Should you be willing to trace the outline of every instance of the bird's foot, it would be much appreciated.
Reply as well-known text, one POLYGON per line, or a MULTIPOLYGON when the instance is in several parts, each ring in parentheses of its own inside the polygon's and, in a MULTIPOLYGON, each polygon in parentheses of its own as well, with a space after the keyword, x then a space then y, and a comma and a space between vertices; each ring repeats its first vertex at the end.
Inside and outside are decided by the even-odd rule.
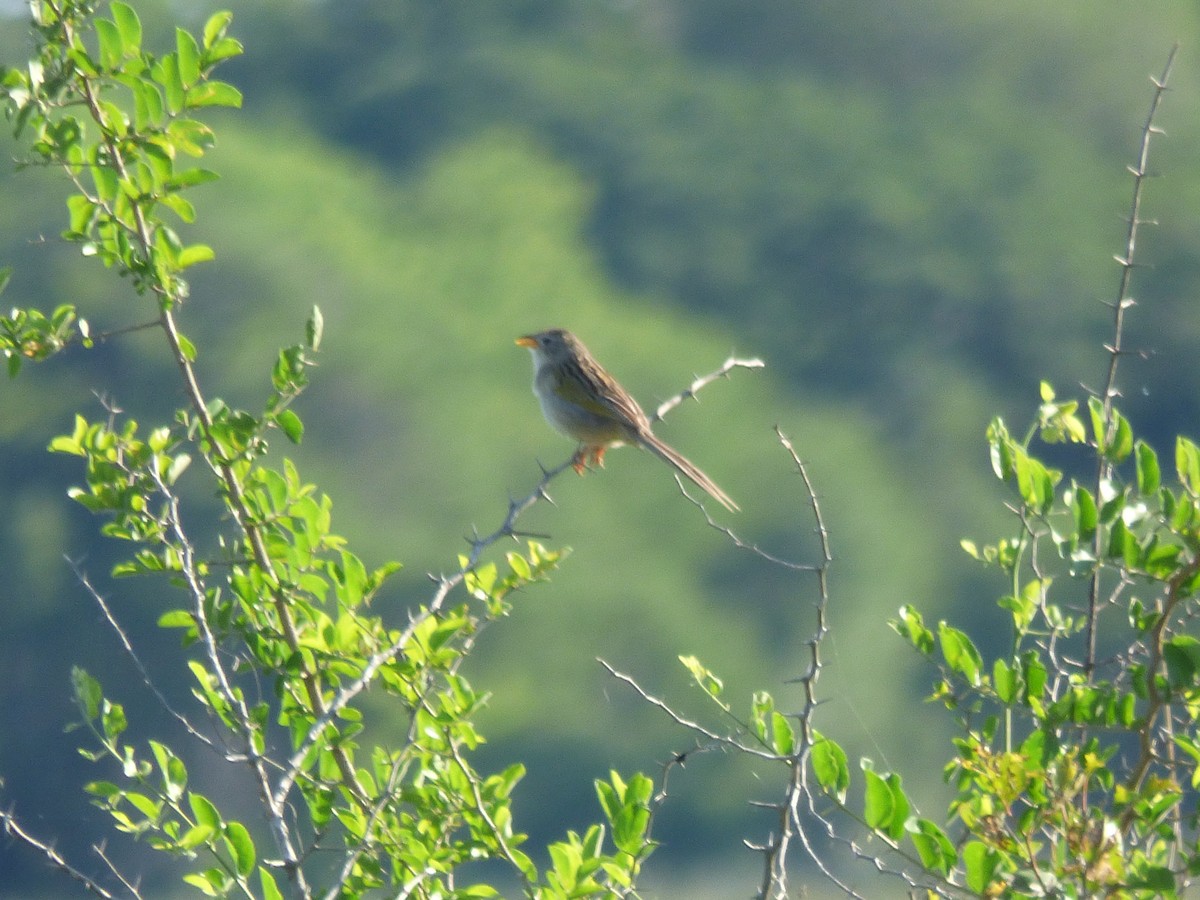
POLYGON ((572 466, 578 475, 583 475, 586 469, 593 466, 603 468, 603 458, 607 448, 603 446, 581 446, 576 452, 572 460, 572 466))

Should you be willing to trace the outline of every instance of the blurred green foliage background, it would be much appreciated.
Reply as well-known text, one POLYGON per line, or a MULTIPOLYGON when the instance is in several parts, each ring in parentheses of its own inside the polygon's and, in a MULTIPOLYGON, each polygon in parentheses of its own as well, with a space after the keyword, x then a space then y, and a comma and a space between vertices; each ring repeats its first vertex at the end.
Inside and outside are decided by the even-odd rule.
MULTIPOLYGON (((765 372, 737 373, 671 415, 658 432, 708 471, 746 510, 729 521, 745 539, 798 561, 816 561, 806 497, 771 429, 778 423, 810 466, 833 535, 835 558, 822 728, 852 749, 898 771, 936 817, 947 728, 922 699, 928 677, 885 621, 905 601, 954 621, 987 645, 1002 588, 957 548, 1007 527, 981 439, 992 414, 1026 423, 1045 377, 1065 396, 1100 380, 1130 185, 1127 174, 1151 87, 1173 41, 1183 42, 1146 203, 1162 227, 1143 233, 1130 344, 1147 353, 1123 368, 1124 411, 1161 446, 1177 432, 1196 434, 1200 200, 1200 13, 1193 4, 814 0, 503 0, 359 0, 232 3, 246 55, 221 72, 245 91, 245 110, 215 117, 219 145, 206 163, 224 177, 194 194, 201 224, 188 235, 217 249, 217 262, 197 269, 184 316, 211 393, 256 408, 265 394, 276 347, 297 338, 313 303, 327 318, 322 364, 300 406, 308 436, 290 455, 335 501, 336 522, 369 565, 396 558, 407 565, 377 604, 397 621, 428 592, 424 572, 450 569, 471 526, 490 531, 514 496, 572 449, 542 422, 516 335, 545 326, 569 326, 647 407, 735 353, 765 359, 765 372)), ((803 667, 815 584, 731 547, 677 491, 664 465, 628 449, 611 455, 605 472, 561 479, 524 526, 574 550, 555 580, 519 598, 513 617, 484 636, 470 676, 496 695, 481 724, 492 765, 530 764, 516 808, 536 840, 596 818, 591 779, 611 769, 657 771, 688 739, 601 672, 600 656, 697 713, 704 707, 675 658, 693 653, 726 679, 732 699, 765 687, 786 703, 784 681, 803 667)), ((101 586, 162 678, 176 646, 152 624, 175 601, 167 585, 107 581, 120 552, 64 494, 79 472, 43 450, 79 410, 100 416, 99 394, 145 422, 162 420, 181 400, 165 349, 144 331, 26 370, 0 389, 0 799, 66 851, 84 855, 98 825, 78 786, 96 775, 71 749, 68 668, 77 662, 99 676, 146 734, 160 714, 62 556, 67 553, 101 586)), ((757 860, 740 846, 770 826, 745 800, 771 794, 771 772, 742 769, 719 755, 698 756, 673 781, 647 888, 665 897, 748 896, 757 860)), ((98 331, 151 319, 154 311, 57 237, 66 222, 57 173, 0 167, 0 264, 15 267, 4 306, 77 304, 98 331)), ((26 853, 0 844, 0 895, 72 896, 26 853)), ((176 17, 199 23, 210 7, 141 0, 136 9, 165 45, 176 17)), ((0 20, 0 62, 19 65, 28 52, 20 11, 0 20)), ((21 160, 26 151, 5 136, 0 153, 21 160)), ((192 473, 193 500, 207 504, 202 475, 192 473)))

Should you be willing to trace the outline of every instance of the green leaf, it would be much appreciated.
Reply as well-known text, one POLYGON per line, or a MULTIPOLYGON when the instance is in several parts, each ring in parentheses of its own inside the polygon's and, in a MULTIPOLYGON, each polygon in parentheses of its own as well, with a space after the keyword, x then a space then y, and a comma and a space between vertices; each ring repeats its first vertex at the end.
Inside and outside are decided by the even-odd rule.
POLYGON ((202 873, 190 873, 183 876, 183 881, 194 886, 207 896, 216 897, 227 895, 233 881, 221 868, 212 868, 202 873))
POLYGON ((957 863, 957 855, 953 845, 943 830, 933 822, 927 819, 919 818, 912 821, 907 827, 913 843, 924 866, 946 876, 957 863))
POLYGON ((1137 567, 1140 556, 1140 549, 1136 537, 1125 524, 1124 519, 1118 518, 1114 523, 1110 533, 1107 551, 1108 556, 1120 559, 1126 568, 1132 569, 1137 567))
POLYGON ((908 639, 913 646, 920 652, 926 655, 932 653, 934 646, 934 636, 931 630, 927 628, 920 612, 913 606, 906 604, 899 609, 899 619, 891 621, 890 626, 900 635, 908 639))
POLYGON ((943 657, 950 668, 964 676, 971 685, 979 685, 983 663, 980 652, 965 633, 942 622, 939 625, 939 639, 943 657))
POLYGON ((103 693, 99 682, 88 674, 85 670, 79 667, 73 667, 71 675, 75 698, 85 717, 90 721, 98 718, 103 700, 103 693))
POLYGON ((1200 669, 1200 641, 1189 635, 1176 635, 1163 645, 1163 657, 1167 667, 1169 683, 1174 687, 1186 687, 1193 684, 1200 669))
POLYGON ((246 877, 254 870, 256 859, 254 844, 247 829, 240 822, 230 822, 225 826, 224 835, 234 860, 236 869, 241 877, 246 877))
POLYGON ((197 354, 195 346, 184 334, 177 334, 180 352, 186 361, 191 362, 195 361, 197 354))
MULTIPOLYGON (((306 323, 306 342, 310 350, 315 352, 319 350, 323 334, 323 316, 319 308, 314 305, 310 316, 306 323)), ((0 291, 3 291, 3 281, 0 281, 0 291)), ((3 271, 0 271, 0 278, 3 278, 3 271)))
POLYGON ((96 19, 94 23, 98 44, 101 65, 106 69, 114 69, 119 66, 123 56, 122 40, 118 26, 114 22, 104 19, 96 19))
POLYGON ((193 792, 188 794, 189 805, 198 824, 208 826, 214 830, 220 830, 222 826, 220 813, 214 805, 204 796, 193 792))
POLYGON ((111 782, 105 781, 95 781, 87 784, 84 787, 85 792, 101 799, 107 799, 117 796, 123 796, 123 790, 111 782))
POLYGON ((1171 869, 1160 866, 1148 866, 1142 873, 1140 877, 1130 883, 1130 887, 1146 889, 1152 891, 1156 896, 1171 897, 1176 896, 1177 885, 1175 876, 1171 869))
POLYGON ((219 40, 225 36, 233 17, 232 11, 222 10, 211 15, 204 25, 202 32, 203 47, 208 50, 219 40))
POLYGON ((1200 450, 1195 443, 1185 437, 1178 437, 1176 443, 1175 464, 1178 478, 1191 495, 1195 496, 1200 493, 1200 450))
POLYGON ((220 179, 218 173, 202 168, 191 168, 176 173, 167 184, 168 188, 175 190, 199 185, 220 179))
POLYGON ((1003 659, 996 658, 993 668, 993 682, 998 698, 1005 704, 1012 704, 1017 696, 1020 685, 1018 674, 1015 668, 1009 666, 1003 659))
POLYGON ((1090 540, 1095 533, 1098 522, 1098 510, 1092 494, 1086 489, 1074 482, 1071 493, 1071 507, 1076 533, 1080 541, 1090 540))
POLYGON ((895 809, 893 793, 887 781, 868 767, 864 772, 865 780, 864 819, 868 827, 885 833, 891 825, 895 809))
POLYGON ((12 273, 12 267, 7 266, 5 267, 0 267, 0 293, 2 293, 9 283, 12 273))
POLYGON ((123 54, 128 57, 137 56, 141 51, 142 28, 139 18, 135 10, 127 4, 118 0, 113 0, 110 7, 114 22, 119 34, 123 54))
POLYGON ((196 158, 200 157, 215 143, 215 136, 212 130, 208 125, 193 119, 181 118, 172 121, 167 130, 167 136, 175 148, 184 153, 196 158))
POLYGON ((1017 487, 1025 504, 1038 513, 1044 513, 1050 506, 1054 498, 1054 486, 1057 474, 1049 470, 1038 460, 1021 451, 1015 453, 1013 462, 1017 479, 1017 487))
POLYGON ((613 770, 608 783, 597 780, 596 784, 597 792, 606 816, 612 827, 613 842, 621 851, 637 857, 644 849, 645 832, 650 820, 649 802, 653 791, 653 782, 641 773, 633 774, 627 785, 618 773, 613 770))
POLYGON ((134 791, 129 791, 124 793, 124 799, 139 812, 150 822, 156 822, 163 806, 162 801, 156 801, 145 795, 134 791))
POLYGON ((902 777, 894 772, 887 776, 886 783, 892 795, 893 809, 891 820, 886 829, 891 838, 898 841, 903 835, 912 806, 902 788, 902 777))
POLYGON ((198 263, 210 261, 215 258, 215 253, 210 246, 203 244, 192 244, 183 248, 178 255, 178 265, 180 269, 186 269, 198 263))
POLYGON ((700 662, 697 657, 689 655, 680 655, 679 659, 692 675, 694 680, 712 697, 719 697, 723 690, 723 682, 700 662))
POLYGON ((186 91, 180 76, 178 61, 174 53, 169 53, 159 58, 151 70, 152 77, 163 87, 168 109, 173 114, 177 114, 184 108, 186 91))
POLYGON ((1090 397, 1089 402, 1089 410, 1097 448, 1104 457, 1112 462, 1119 463, 1129 456, 1133 449, 1134 438, 1128 420, 1124 418, 1118 410, 1112 407, 1106 417, 1103 403, 1096 397, 1090 397))
POLYGON ((1110 459, 1117 463, 1123 462, 1133 452, 1134 440, 1132 430, 1128 420, 1114 409, 1113 414, 1116 425, 1112 443, 1107 454, 1110 459))
POLYGON ((1098 450, 1103 454, 1107 444, 1107 430, 1103 402, 1097 397, 1093 396, 1088 398, 1088 406, 1093 434, 1098 450))
POLYGON ((780 756, 789 756, 795 751, 795 734, 790 722, 785 715, 777 711, 773 711, 770 717, 771 729, 770 729, 772 749, 780 756))
POLYGON ((532 578, 532 571, 527 560, 521 554, 514 552, 507 552, 506 559, 512 571, 522 583, 527 582, 532 578))
POLYGON ((304 427, 302 421, 296 413, 289 409, 284 409, 275 416, 275 422, 293 444, 299 445, 303 439, 304 427))
POLYGON ((1140 440, 1135 444, 1138 491, 1144 495, 1148 495, 1157 491, 1161 483, 1161 473, 1156 452, 1148 444, 1140 440))
POLYGON ((167 745, 151 740, 150 746, 162 776, 166 794, 173 801, 182 796, 187 783, 188 776, 185 764, 167 745))
POLYGON ((190 850, 208 843, 217 832, 212 826, 205 824, 190 827, 179 839, 178 844, 180 848, 190 850))
POLYGON ((215 107, 241 108, 243 101, 242 93, 232 85, 225 82, 215 81, 207 81, 196 85, 188 90, 186 96, 186 106, 190 108, 215 107))
POLYGON ((184 28, 176 27, 176 51, 180 78, 185 88, 190 88, 200 77, 200 50, 193 36, 184 28))
POLYGON ((153 83, 139 77, 129 85, 134 98, 135 108, 135 122, 138 130, 145 130, 157 127, 161 122, 164 116, 164 107, 163 98, 158 87, 153 83))
POLYGON ((839 802, 844 802, 850 785, 849 767, 846 753, 838 744, 818 732, 814 732, 814 741, 811 752, 811 763, 819 784, 823 790, 837 798, 839 802))
POLYGON ((164 206, 171 210, 185 223, 193 223, 195 220, 195 210, 193 205, 185 198, 177 194, 165 194, 159 198, 159 202, 164 206))
POLYGON ((259 868, 259 875, 262 891, 263 900, 284 900, 284 896, 279 889, 273 875, 265 869, 259 868))
POLYGON ((244 48, 240 41, 230 37, 224 37, 215 41, 205 53, 205 63, 210 66, 225 59, 241 55, 244 48))
POLYGON ((986 892, 993 879, 998 863, 997 855, 985 845, 978 841, 971 841, 963 849, 962 855, 966 870, 966 881, 969 888, 978 895, 986 892))
POLYGON ((98 209, 97 205, 89 198, 82 194, 76 194, 68 198, 69 224, 68 232, 65 236, 69 238, 82 236, 86 235, 95 219, 98 209))
POLYGON ((991 465, 996 476, 1002 480, 1006 480, 1012 475, 1012 442, 1002 418, 995 418, 989 425, 987 432, 991 465))

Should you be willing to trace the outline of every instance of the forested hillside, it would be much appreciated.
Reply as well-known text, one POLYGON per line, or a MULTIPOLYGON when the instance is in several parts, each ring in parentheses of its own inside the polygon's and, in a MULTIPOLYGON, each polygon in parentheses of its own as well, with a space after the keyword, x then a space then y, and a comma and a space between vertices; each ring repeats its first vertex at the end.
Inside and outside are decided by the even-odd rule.
MULTIPOLYGON (((736 354, 763 358, 765 370, 736 372, 657 426, 660 434, 710 473, 744 509, 720 520, 768 551, 804 561, 816 552, 804 492, 771 431, 778 424, 811 468, 834 540, 832 647, 822 727, 895 766, 944 758, 946 735, 922 704, 929 673, 885 623, 903 602, 955 614, 988 643, 999 586, 959 550, 959 540, 995 528, 1001 509, 982 434, 992 414, 1026 418, 1044 377, 1067 391, 1101 380, 1130 185, 1128 175, 1151 84, 1173 42, 1182 43, 1145 210, 1160 226, 1144 232, 1130 344, 1143 352, 1125 365, 1123 408, 1143 434, 1165 439, 1200 422, 1200 168, 1200 13, 1190 4, 911 1, 904 4, 718 0, 272 3, 231 3, 245 55, 223 73, 245 94, 243 110, 213 117, 219 144, 205 163, 223 176, 192 195, 217 261, 197 269, 182 317, 204 348, 198 367, 230 399, 252 403, 267 388, 276 346, 296 339, 313 304, 324 310, 326 343, 301 408, 308 430, 295 460, 334 500, 334 524, 370 563, 398 557, 407 565, 377 601, 400 619, 434 572, 453 569, 471 528, 495 528, 508 502, 573 449, 543 423, 516 335, 552 325, 571 328, 648 408, 736 354)), ((794 676, 811 623, 810 583, 761 566, 710 528, 649 453, 614 451, 603 471, 561 478, 523 527, 573 552, 550 582, 524 593, 510 618, 483 634, 470 677, 497 698, 482 718, 486 760, 530 765, 515 804, 535 838, 591 821, 594 778, 613 768, 653 770, 688 740, 620 690, 594 661, 600 656, 677 695, 688 689, 676 657, 694 653, 726 675, 732 696, 794 676)), ((116 551, 64 494, 78 466, 44 451, 80 408, 101 417, 99 398, 147 418, 175 407, 169 359, 136 330, 23 372, 0 390, 0 798, 69 850, 85 850, 90 812, 78 786, 93 775, 60 734, 75 715, 68 698, 70 665, 82 664, 135 705, 141 683, 61 552, 95 581, 153 655, 171 653, 178 637, 154 627, 163 606, 152 585, 108 579, 116 551)), ((78 303, 97 333, 144 321, 122 289, 57 237, 67 224, 56 174, 36 167, 0 166, 0 265, 14 268, 2 306, 78 303)), ((653 883, 664 897, 694 896, 712 860, 736 876, 754 868, 738 839, 767 826, 746 804, 756 773, 730 774, 702 758, 681 773, 659 828, 653 883)), ((58 898, 39 861, 0 843, 0 896, 58 898)), ((170 42, 174 15, 202 20, 209 10, 138 0, 149 44, 170 42)), ((28 29, 18 11, 0 20, 0 65, 25 61, 28 29)), ((937 763, 913 789, 934 804, 943 800, 937 763)), ((747 894, 741 881, 710 886, 712 898, 747 894)), ((29 156, 6 132, 4 159, 29 156)))

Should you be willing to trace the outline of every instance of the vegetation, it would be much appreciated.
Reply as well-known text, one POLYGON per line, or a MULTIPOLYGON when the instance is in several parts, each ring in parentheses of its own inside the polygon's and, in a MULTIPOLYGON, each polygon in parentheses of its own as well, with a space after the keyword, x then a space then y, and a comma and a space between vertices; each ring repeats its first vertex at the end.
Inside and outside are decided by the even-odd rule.
MULTIPOLYGON (((703 116, 686 116, 688 78, 652 65, 641 47, 605 44, 612 24, 565 14, 551 24, 566 46, 547 45, 515 4, 491 23, 509 45, 491 44, 450 13, 416 3, 396 19, 376 9, 330 58, 402 34, 438 64, 448 98, 493 75, 511 96, 538 91, 537 116, 502 116, 467 135, 461 122, 428 129, 401 154, 421 175, 402 189, 362 182, 350 155, 292 136, 286 113, 266 131, 219 125, 237 185, 211 247, 187 239, 213 173, 188 162, 213 154, 212 113, 242 103, 243 91, 210 75, 241 52, 225 12, 178 31, 130 6, 47 1, 34 6, 38 59, 3 74, 23 161, 67 172, 72 188, 65 240, 127 278, 145 312, 124 301, 16 307, 2 322, 10 374, 79 346, 87 384, 128 367, 131 343, 159 333, 166 353, 149 351, 94 415, 73 412, 80 394, 31 384, 47 401, 9 419, 12 436, 68 408, 75 423, 50 449, 84 461, 84 484, 71 493, 123 547, 112 567, 129 621, 92 581, 111 549, 72 567, 116 637, 107 650, 83 647, 72 680, 96 804, 115 827, 142 840, 99 852, 108 874, 44 843, 21 804, 8 829, 95 893, 159 896, 180 878, 209 895, 363 895, 381 886, 411 895, 630 895, 673 810, 701 803, 678 785, 719 746, 738 751, 720 772, 721 794, 747 796, 737 756, 780 786, 768 823, 723 825, 739 835, 763 831, 761 895, 784 896, 801 844, 837 886, 862 891, 833 859, 839 838, 924 891, 1068 896, 1171 893, 1192 877, 1195 653, 1187 628, 1195 548, 1196 448, 1179 438, 1174 482, 1164 478, 1154 447, 1115 406, 1139 210, 1131 216, 1108 380, 1089 404, 1063 402, 1045 385, 1036 423, 1019 439, 998 419, 988 433, 996 475, 1015 486, 1016 536, 970 549, 1004 575, 1010 641, 990 646, 905 604, 894 627, 943 670, 935 696, 962 715, 948 776, 955 793, 945 819, 894 771, 864 763, 863 780, 852 779, 836 720, 813 723, 828 644, 830 531, 853 547, 869 543, 850 518, 830 529, 790 441, 725 441, 760 501, 779 493, 762 471, 801 473, 818 531, 793 557, 822 559, 799 711, 759 690, 742 716, 715 670, 755 687, 777 662, 794 670, 802 633, 773 610, 774 647, 726 608, 651 608, 650 598, 694 597, 697 576, 716 597, 752 572, 759 585, 790 584, 798 564, 761 576, 771 557, 671 512, 670 530, 685 577, 643 562, 625 579, 555 581, 580 595, 567 610, 513 604, 514 592, 541 579, 562 557, 539 535, 552 513, 539 502, 562 467, 551 470, 458 558, 445 559, 445 534, 419 515, 387 537, 423 566, 451 571, 392 593, 397 563, 369 564, 332 530, 330 500, 298 474, 313 443, 339 457, 310 465, 336 488, 362 479, 358 513, 386 500, 379 475, 397 473, 418 507, 469 520, 479 462, 457 436, 477 432, 489 451, 525 432, 494 374, 514 318, 530 316, 529 291, 570 296, 573 320, 622 322, 628 369, 643 381, 690 335, 668 310, 647 318, 646 299, 615 291, 582 239, 594 227, 613 273, 638 290, 688 294, 716 320, 737 321, 727 296, 758 290, 775 312, 745 326, 740 339, 775 347, 784 376, 807 376, 830 347, 865 338, 866 384, 901 372, 896 313, 878 317, 897 284, 909 298, 971 296, 986 310, 1001 306, 982 286, 1009 278, 947 266, 980 224, 1013 219, 992 212, 892 245, 945 245, 921 272, 864 264, 890 241, 865 224, 917 211, 893 190, 863 193, 871 212, 810 218, 862 237, 847 268, 827 271, 808 311, 819 328, 806 353, 783 353, 789 285, 805 280, 795 258, 755 265, 764 248, 797 240, 793 206, 815 200, 801 180, 778 184, 753 217, 732 214, 754 185, 668 177, 671 164, 695 150, 694 170, 762 150, 704 141, 703 116), (650 776, 596 772, 595 796, 526 839, 514 793, 534 755, 482 748, 482 734, 532 734, 531 722, 596 723, 562 694, 561 657, 588 658, 586 635, 610 633, 604 597, 633 592, 651 645, 636 680, 623 663, 604 666, 651 704, 612 713, 642 767, 649 752, 637 726, 662 712, 697 738, 650 776), (286 331, 276 310, 244 299, 278 278, 296 295, 323 292, 301 338, 260 367, 246 349, 286 331), (340 385, 334 405, 368 427, 353 454, 383 435, 393 452, 358 466, 303 407, 329 375, 340 385), (685 669, 729 725, 709 724, 642 688, 682 646, 685 669), (488 306, 466 327, 437 302, 464 284, 488 286, 488 306), (388 270, 357 323, 342 305, 358 268, 388 270), (675 122, 663 145, 609 145, 639 116, 675 122), (496 678, 492 622, 524 639, 527 653, 496 678), (600 91, 568 64, 577 53, 622 59, 600 91), (327 318, 348 347, 307 391, 327 318), (263 159, 320 187, 307 194, 238 176, 263 172, 263 159), (288 227, 279 253, 262 255, 246 239, 271 216, 288 227), (108 676, 118 666, 134 670, 157 703, 130 702, 130 686, 108 676), (546 148, 576 144, 599 189, 546 148), (182 637, 183 653, 142 634, 147 617, 182 637), (598 106, 579 119, 595 130, 572 133, 567 111, 581 95, 598 106), (447 387, 483 401, 470 429, 447 387), (172 859, 141 888, 147 846, 172 859), (863 296, 862 320, 836 321, 847 295, 863 296), (387 384, 402 415, 385 419, 378 385, 387 384), (404 419, 416 409, 433 425, 421 436, 404 419), (625 150, 617 178, 594 168, 625 150), (602 102, 609 95, 638 96, 643 109, 602 102), (1095 460, 1064 458, 1059 444, 1077 445, 1095 460), (1050 443, 1053 462, 1035 458, 1034 437, 1050 443), (676 220, 694 221, 698 230, 682 243, 676 220), (411 452, 431 434, 436 454, 411 452)), ((649 530, 619 544, 576 530, 595 561, 642 560, 664 518, 663 491, 621 491, 618 472, 569 488, 585 523, 641 517, 649 530)), ((799 133, 777 125, 744 73, 723 73, 697 95, 762 127, 763 146, 803 147, 799 133)), ((879 512, 923 479, 890 453, 873 460, 856 447, 848 483, 879 512)), ((24 497, 9 522, 31 583, 49 568, 37 547, 71 528, 24 497)), ((14 267, 13 288, 75 297, 74 267, 55 245, 14 267)), ((832 460, 867 428, 836 401, 804 419, 832 460)), ((874 569, 936 593, 952 576, 917 546, 874 569)), ((756 409, 714 391, 691 443, 739 432, 756 409)), ((382 95, 336 104, 338 79, 327 79, 307 99, 327 106, 332 135, 382 95)), ((711 26, 675 10, 681 52, 714 55, 711 26)), ((984 366, 1029 356, 1019 329, 988 329, 999 338, 984 366)), ((869 103, 809 85, 819 108, 868 115, 869 103)), ((795 533, 784 510, 747 525, 769 536, 795 533)), ((769 30, 751 14, 731 33, 758 47, 769 30)), ((568 775, 584 785, 604 752, 590 748, 568 775)), ((830 120, 806 133, 831 139, 815 156, 846 146, 830 120)), ((918 394, 958 363, 945 358, 926 367, 918 394)), ((31 233, 61 231, 30 200, 31 233)), ((387 94, 394 72, 354 81, 387 94)), ((951 465, 938 473, 943 492, 964 485, 951 465)), ((851 383, 846 369, 829 373, 836 393, 851 383)), ((715 329, 695 342, 728 351, 715 329)), ((1145 154, 1135 168, 1139 200, 1147 173, 1145 154)), ((772 66, 799 64, 779 46, 772 66)), ((319 7, 290 27, 320 22, 319 7)), ((738 40, 719 49, 738 63, 738 40)))

